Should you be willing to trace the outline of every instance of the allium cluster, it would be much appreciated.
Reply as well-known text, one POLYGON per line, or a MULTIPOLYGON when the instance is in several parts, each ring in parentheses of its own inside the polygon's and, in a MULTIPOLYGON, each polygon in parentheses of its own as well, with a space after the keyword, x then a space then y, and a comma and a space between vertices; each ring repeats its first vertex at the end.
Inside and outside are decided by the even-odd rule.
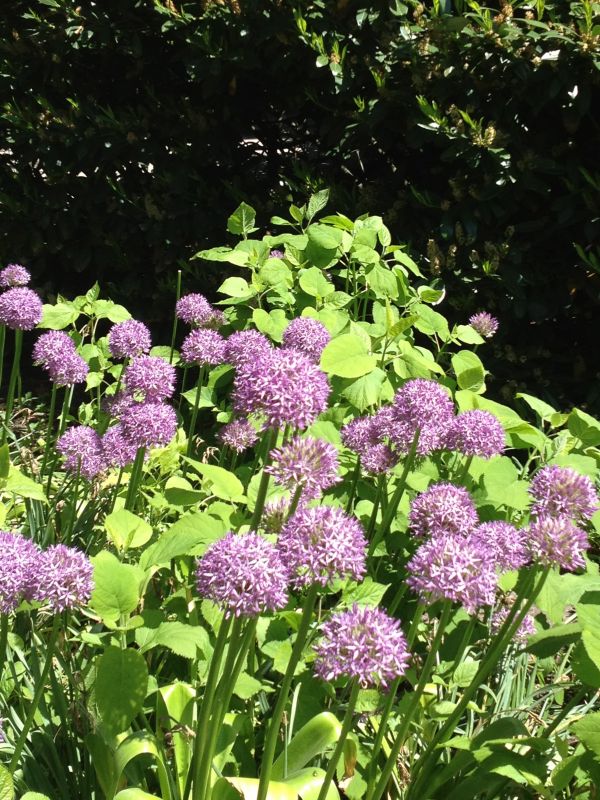
POLYGON ((152 402, 160 401, 172 396, 175 388, 175 368, 161 357, 143 355, 134 358, 124 372, 124 384, 128 393, 132 395, 139 394, 145 401, 152 402))
POLYGON ((294 491, 301 486, 303 499, 311 499, 319 497, 323 491, 342 480, 338 474, 339 465, 337 451, 333 444, 311 437, 297 437, 292 438, 287 444, 270 452, 272 464, 264 469, 266 473, 273 475, 275 483, 286 487, 294 491))
MULTIPOLYGON (((510 612, 517 596, 512 593, 506 598, 507 602, 497 608, 492 615, 490 622, 491 633, 496 634, 504 624, 510 612)), ((515 634, 515 641, 519 644, 523 644, 527 641, 528 637, 536 633, 535 617, 538 612, 537 609, 532 608, 526 615, 515 634)))
POLYGON ((118 394, 108 397, 107 395, 103 400, 103 410, 112 417, 119 418, 128 413, 131 408, 140 405, 131 395, 124 391, 120 391, 118 394))
POLYGON ((321 627, 321 639, 314 648, 317 655, 314 666, 315 673, 324 680, 333 680, 343 677, 357 680, 360 686, 364 688, 381 686, 384 690, 395 679, 405 674, 410 658, 407 642, 403 634, 398 620, 390 617, 379 608, 353 606, 348 610, 333 614, 321 627))
POLYGON ((145 324, 134 319, 130 319, 114 325, 109 332, 108 337, 108 344, 109 350, 113 358, 120 359, 130 358, 146 354, 151 350, 151 335, 149 330, 145 324))
POLYGON ((473 501, 467 490, 462 487, 449 483, 439 483, 431 486, 412 501, 409 516, 409 526, 413 534, 420 537, 424 537, 446 533, 467 536, 478 523, 478 516, 473 501))
POLYGON ((567 516, 579 521, 589 519, 600 507, 597 494, 591 479, 569 468, 551 465, 542 468, 531 481, 530 490, 534 500, 531 511, 534 515, 542 515, 567 516))
POLYGON ((376 474, 387 472, 397 463, 398 457, 388 445, 382 442, 388 425, 391 407, 383 408, 373 416, 359 417, 346 424, 341 430, 342 443, 360 455, 362 467, 368 472, 376 474))
POLYGON ((369 448, 380 443, 380 431, 378 426, 375 422, 375 417, 366 416, 364 417, 357 417, 342 427, 340 432, 342 441, 345 446, 363 456, 369 448))
POLYGON ((494 336, 498 329, 499 325, 498 320, 487 312, 480 312, 471 316, 469 320, 469 323, 473 329, 483 337, 490 338, 494 336))
POLYGON ((309 317, 299 317, 291 321, 283 333, 283 347, 295 349, 303 353, 311 359, 314 363, 318 363, 325 347, 332 338, 325 326, 319 321, 309 317))
POLYGON ((25 286, 31 281, 31 276, 28 270, 21 265, 15 264, 10 264, 0 271, 0 288, 4 289, 25 286))
POLYGON ((59 439, 56 446, 58 451, 65 459, 65 469, 70 472, 78 473, 90 481, 106 468, 101 438, 91 427, 81 425, 69 428, 59 439))
POLYGON ((124 433, 122 424, 120 423, 109 428, 102 437, 102 446, 105 462, 108 467, 114 467, 123 468, 134 461, 137 453, 137 445, 127 437, 124 433))
POLYGON ((379 474, 387 472, 395 466, 398 462, 398 457, 387 444, 378 444, 367 449, 361 457, 361 465, 368 473, 379 474))
POLYGON ((220 334, 215 331, 207 329, 196 329, 189 334, 182 343, 181 354, 183 362, 188 364, 209 365, 215 365, 223 363, 225 359, 225 340, 220 334))
POLYGON ((33 349, 33 359, 34 363, 43 367, 49 374, 50 379, 58 386, 66 386, 84 382, 89 371, 89 367, 85 361, 76 351, 75 343, 67 334, 61 331, 49 331, 38 338, 33 349))
POLYGON ((16 609, 23 599, 31 599, 32 588, 36 579, 40 552, 38 547, 30 540, 17 533, 0 531, 0 551, 2 555, 0 559, 0 613, 7 614, 16 609))
POLYGON ((461 603, 469 613, 474 613, 480 606, 493 604, 497 582, 497 577, 493 559, 487 550, 471 538, 449 534, 439 534, 426 541, 419 547, 407 566, 409 574, 406 582, 420 597, 422 602, 429 603, 439 600, 448 600, 461 603))
POLYGON ((258 331, 249 329, 233 333, 226 340, 224 361, 231 364, 237 369, 243 368, 246 365, 251 365, 259 358, 273 351, 272 344, 266 336, 258 331))
POLYGON ((177 416, 173 408, 163 403, 155 402, 133 405, 121 418, 122 433, 136 448, 145 447, 166 446, 174 438, 177 427, 177 416))
POLYGON ((93 566, 85 554, 74 548, 59 544, 50 547, 41 553, 37 565, 37 572, 33 594, 34 599, 47 604, 55 614, 87 603, 93 590, 93 566))
POLYGON ((223 313, 219 310, 213 308, 203 295, 196 293, 191 293, 180 298, 176 305, 176 316, 184 322, 194 327, 201 328, 217 328, 224 324, 225 320, 223 313))
POLYGON ((0 323, 12 329, 31 330, 41 321, 43 312, 41 300, 35 292, 25 287, 14 287, 0 295, 0 323))
POLYGON ((433 380, 417 378, 406 382, 396 394, 391 409, 381 421, 383 432, 400 453, 408 453, 417 432, 419 432, 417 452, 420 456, 424 456, 444 446, 445 436, 454 416, 454 408, 452 400, 443 387, 433 380))
POLYGON ((288 517, 290 509, 291 501, 290 497, 284 496, 268 502, 265 505, 261 516, 260 525, 262 531, 267 534, 273 534, 275 535, 280 533, 288 517))
POLYGON ((366 552, 367 542, 362 527, 356 519, 345 514, 339 507, 319 506, 314 508, 299 508, 283 527, 277 543, 277 547, 286 566, 290 570, 292 586, 299 589, 316 583, 325 586, 335 580, 349 577, 358 580, 364 575, 366 568, 366 552))
POLYGON ((253 531, 243 534, 229 533, 209 547, 197 564, 196 577, 198 594, 221 606, 227 616, 253 617, 266 612, 279 610, 287 604, 287 571, 274 545, 253 531))
POLYGON ((258 441, 258 435, 256 430, 249 420, 241 418, 232 421, 222 427, 218 434, 218 437, 222 443, 239 453, 252 446, 258 441))
POLYGON ((570 571, 585 567, 584 553, 588 549, 589 545, 586 533, 575 525, 569 518, 564 516, 560 517, 540 516, 531 523, 526 531, 529 549, 533 560, 544 565, 558 567, 570 571))
POLYGON ((296 429, 305 429, 326 409, 330 389, 326 375, 303 354, 294 350, 272 350, 236 371, 232 398, 234 407, 239 412, 245 414, 255 413, 264 417, 266 427, 277 429, 288 425, 296 429))
POLYGON ((530 556, 527 544, 526 531, 518 528, 505 521, 491 521, 479 525, 472 531, 471 538, 479 544, 491 554, 497 568, 502 572, 519 569, 530 561, 530 556))
POLYGON ((453 419, 445 438, 446 449, 455 450, 467 456, 476 456, 487 459, 502 453, 505 448, 505 434, 502 425, 494 415, 486 411, 476 409, 461 413, 453 419))

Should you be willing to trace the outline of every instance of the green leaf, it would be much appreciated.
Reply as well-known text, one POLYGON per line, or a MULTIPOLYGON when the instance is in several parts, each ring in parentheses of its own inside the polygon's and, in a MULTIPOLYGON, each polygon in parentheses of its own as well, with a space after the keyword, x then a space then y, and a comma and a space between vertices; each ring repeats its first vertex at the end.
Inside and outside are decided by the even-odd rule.
POLYGON ((90 606, 105 622, 114 623, 118 621, 121 615, 128 615, 137 607, 140 597, 140 589, 143 576, 140 569, 132 565, 122 564, 113 554, 103 551, 91 559, 94 566, 94 590, 91 597, 90 606))
POLYGON ((322 270, 316 267, 311 267, 301 271, 299 275, 299 285, 305 293, 313 297, 319 298, 323 298, 331 294, 335 291, 334 285, 328 281, 323 274, 322 270))
POLYGON ((550 418, 556 411, 553 407, 538 398, 525 393, 518 393, 514 396, 521 399, 543 420, 550 418))
POLYGON ((165 484, 164 495, 169 504, 176 506, 186 506, 193 505, 201 501, 206 496, 204 492, 194 489, 191 483, 186 479, 180 476, 174 475, 169 478, 165 484))
POLYGON ((251 298, 257 293, 248 283, 244 278, 234 276, 226 279, 220 286, 217 291, 228 296, 239 298, 251 298))
POLYGON ((483 470, 482 477, 483 485, 489 502, 496 507, 503 506, 521 511, 525 510, 529 505, 530 500, 527 482, 518 479, 518 472, 512 461, 504 456, 491 458, 483 470))
MULTIPOLYGON (((570 660, 571 666, 575 675, 583 684, 597 689, 600 688, 600 663, 598 660, 598 638, 592 636, 588 630, 582 633, 594 641, 592 650, 596 657, 592 658, 583 639, 578 643, 572 652, 570 660)), ((554 656, 557 651, 556 649, 549 655, 554 656)))
POLYGON ((170 564, 171 559, 186 555, 201 555, 211 543, 222 537, 226 530, 224 523, 205 512, 195 512, 184 515, 175 523, 153 544, 142 553, 140 560, 140 566, 144 569, 148 569, 153 566, 158 567, 170 564))
POLYGON ((321 355, 320 367, 327 373, 347 378, 358 378, 371 372, 377 367, 377 358, 369 353, 368 347, 361 337, 355 334, 344 334, 330 341, 321 355))
MULTIPOLYGON (((298 792, 298 796, 303 800, 318 800, 325 775, 325 770, 317 768, 311 767, 300 770, 290 775, 282 782, 287 786, 292 788, 298 792)), ((340 796, 338 791, 334 784, 330 783, 328 790, 325 796, 325 800, 339 800, 340 796)), ((349 746, 350 740, 346 739, 346 748, 349 746)), ((350 799, 350 795, 346 794, 346 797, 350 799)))
POLYGON ((49 796, 36 792, 26 792, 21 798, 21 800, 50 800, 49 796))
POLYGON ((311 196, 308 202, 306 216, 309 223, 314 217, 314 216, 326 206, 329 199, 330 190, 327 188, 317 192, 311 196))
POLYGON ((483 364, 477 355, 471 351, 461 350, 451 358, 452 366, 456 375, 459 388, 465 390, 470 390, 477 393, 485 391, 484 375, 485 375, 483 364))
POLYGON ((259 331, 265 334, 276 341, 281 342, 283 333, 290 321, 285 317, 285 312, 281 309, 275 309, 268 313, 263 309, 254 309, 252 317, 254 322, 259 331))
POLYGON ((342 231, 336 228, 323 224, 312 224, 307 228, 306 232, 309 238, 309 242, 319 248, 327 250, 336 250, 342 241, 342 231))
POLYGON ((59 303, 52 305, 44 304, 42 319, 37 327, 54 330, 61 330, 68 327, 76 321, 80 315, 80 311, 71 303, 59 303))
POLYGON ((457 339, 466 344, 477 345, 481 344, 486 340, 469 325, 458 325, 454 332, 457 339))
POLYGON ((223 468, 188 458, 184 458, 192 467, 192 468, 204 477, 203 488, 221 499, 236 502, 244 502, 244 486, 235 474, 223 468))
POLYGON ((0 480, 8 477, 10 469, 10 459, 9 448, 8 444, 5 444, 0 447, 0 480))
POLYGON ((198 648, 206 660, 211 656, 212 649, 207 631, 201 626, 193 626, 177 621, 162 622, 157 628, 140 627, 135 630, 135 638, 140 648, 140 652, 143 653, 157 646, 164 646, 179 656, 189 659, 196 659, 198 648))
POLYGON ((242 672, 237 679, 234 689, 234 694, 243 700, 247 700, 254 696, 264 689, 263 684, 258 680, 245 672, 242 672))
POLYGON ((600 756, 600 712, 588 713, 584 717, 577 721, 572 725, 572 729, 576 735, 586 748, 600 756))
MULTIPOLYGON (((367 270, 366 277, 368 285, 374 293, 376 297, 388 297, 393 299, 397 299, 399 295, 398 284, 396 277, 390 269, 377 263, 367 270)), ((379 259, 377 252, 373 251, 377 259, 379 259)))
POLYGON ((295 734, 287 748, 287 753, 283 751, 273 764, 272 777, 276 780, 283 779, 287 764, 287 773, 292 774, 304 767, 317 756, 323 753, 329 747, 337 742, 342 726, 335 716, 329 712, 322 712, 313 717, 295 734))
POLYGON ((464 661, 457 666, 452 675, 451 686, 455 686, 463 688, 468 687, 474 678, 480 666, 480 662, 467 657, 464 661))
POLYGON ((581 625, 571 623, 569 624, 560 624, 541 631, 528 638, 526 650, 533 653, 539 657, 548 657, 557 653, 560 649, 573 643, 581 636, 581 625))
POLYGON ((369 407, 375 405, 379 402, 383 385, 386 379, 386 373, 377 366, 371 373, 363 376, 354 380, 341 391, 342 396, 346 398, 358 411, 363 412, 369 407))
POLYGON ((138 788, 132 787, 133 788, 128 788, 121 791, 115 796, 114 800, 161 800, 156 795, 150 794, 138 788))
POLYGON ((256 215, 255 210, 243 201, 228 219, 227 224, 227 229, 231 234, 241 235, 245 237, 249 234, 257 230, 254 226, 256 215))
POLYGON ((388 584, 380 584, 367 577, 365 580, 357 585, 351 584, 342 594, 340 601, 340 606, 348 607, 354 604, 361 606, 378 606, 390 585, 388 584))
POLYGON ((600 422, 588 414, 576 408, 571 411, 568 418, 567 426, 570 433, 581 441, 584 446, 594 446, 600 444, 600 422))
POLYGON ((148 671, 145 659, 138 650, 129 649, 124 650, 111 646, 98 658, 95 688, 95 698, 101 718, 109 731, 116 735, 126 730, 142 708, 147 689, 148 671))
POLYGON ((2 765, 0 765, 0 800, 13 800, 14 796, 14 785, 12 776, 8 769, 2 765))
POLYGON ((47 502, 43 487, 32 479, 25 475, 16 467, 10 466, 8 477, 4 484, 4 490, 18 496, 43 502, 47 502))
POLYGON ((428 335, 437 334, 444 342, 448 339, 450 334, 447 321, 445 317, 428 306, 423 304, 418 304, 411 308, 411 313, 416 314, 418 318, 413 325, 420 331, 428 335))
POLYGON ((111 513, 105 518, 104 525, 109 537, 118 549, 125 550, 131 547, 139 547, 145 544, 152 536, 152 527, 144 520, 140 517, 125 509, 120 509, 111 513))
POLYGON ((217 247, 206 250, 200 251, 193 256, 191 260, 200 259, 218 262, 230 263, 239 266, 247 266, 249 259, 249 255, 247 252, 226 247, 217 247))
MULTIPOLYGON (((229 777, 218 779, 213 788, 213 796, 219 800, 256 800, 259 780, 252 778, 244 778, 229 777)), ((282 783, 270 781, 267 793, 266 800, 298 800, 298 793, 292 788, 282 783)))

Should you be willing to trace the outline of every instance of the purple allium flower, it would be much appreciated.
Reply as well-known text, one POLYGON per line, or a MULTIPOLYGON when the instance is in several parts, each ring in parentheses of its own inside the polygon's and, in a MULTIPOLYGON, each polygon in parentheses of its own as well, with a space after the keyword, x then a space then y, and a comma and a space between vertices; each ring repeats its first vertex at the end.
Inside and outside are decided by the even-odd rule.
POLYGON ((225 320, 223 313, 219 310, 213 308, 203 295, 196 293, 191 293, 180 298, 176 305, 176 316, 184 322, 194 327, 203 328, 217 328, 224 324, 225 320))
POLYGON ((32 541, 16 533, 0 531, 0 613, 7 614, 14 611, 23 599, 31 599, 32 582, 36 579, 40 550, 32 541))
POLYGON ((446 390, 439 384, 432 380, 417 378, 407 381, 397 392, 390 412, 380 418, 382 434, 385 434, 400 453, 408 453, 415 437, 416 432, 419 431, 417 450, 418 455, 424 456, 443 446, 446 433, 454 417, 454 405, 446 390))
POLYGON ((299 508, 283 527, 277 545, 283 561, 291 572, 291 584, 298 589, 317 583, 325 586, 337 579, 350 577, 358 581, 364 575, 366 568, 366 551, 367 543, 363 529, 356 519, 345 514, 341 508, 326 506, 320 506, 312 508, 299 508))
POLYGON ((163 400, 172 396, 175 388, 176 371, 174 367, 161 357, 143 355, 134 358, 124 372, 124 382, 127 392, 134 395, 138 393, 143 397, 145 401, 152 402, 163 400))
POLYGON ((471 316, 469 320, 469 323, 474 330, 482 336, 486 338, 492 338, 498 330, 499 324, 498 320, 487 312, 480 312, 471 316))
POLYGON ((87 479, 91 480, 104 470, 106 466, 103 453, 101 439, 97 432, 90 427, 83 425, 70 427, 59 439, 56 446, 57 449, 65 459, 65 470, 76 473, 79 469, 80 474, 87 479))
POLYGON ((291 349, 289 350, 274 350, 257 358, 253 363, 237 370, 232 398, 234 407, 238 412, 247 414, 254 413, 261 415, 265 418, 265 426, 271 428, 282 428, 288 425, 296 429, 307 428, 327 407, 327 402, 330 390, 326 375, 303 354, 291 349))
POLYGON ((87 603, 93 590, 93 566, 85 554, 78 549, 60 544, 56 544, 41 553, 38 562, 34 599, 47 604, 55 614, 87 603))
POLYGON ((51 330, 39 336, 34 345, 32 353, 34 364, 47 368, 51 363, 62 360, 67 356, 76 351, 75 344, 69 335, 62 331, 57 331, 51 330))
POLYGON ((533 497, 532 513, 536 515, 568 516, 580 521, 590 518, 599 508, 598 496, 591 480, 587 477, 570 468, 551 465, 543 468, 537 473, 531 482, 530 491, 533 497))
POLYGON ((278 249, 272 249, 269 254, 269 258, 276 259, 283 259, 284 257, 284 252, 278 249))
POLYGON ((265 504, 260 521, 260 527, 263 532, 267 534, 279 534, 288 517, 292 499, 288 496, 282 496, 265 504))
POLYGON ((181 355, 183 362, 190 364, 195 363, 201 366, 206 364, 211 365, 215 365, 223 363, 225 359, 225 340, 220 334, 215 331, 207 329, 195 329, 184 339, 181 349, 181 355))
POLYGON ((589 545, 586 533, 575 525, 569 518, 564 516, 560 517, 541 516, 530 523, 526 531, 529 548, 533 561, 548 566, 554 566, 570 571, 585 567, 584 553, 588 549, 589 545))
POLYGON ((135 443, 131 441, 125 436, 121 423, 108 428, 102 439, 102 446, 105 460, 108 467, 117 467, 122 468, 132 463, 135 459, 138 449, 135 443))
POLYGON ((145 447, 166 446, 174 438, 177 427, 177 416, 173 408, 163 403, 150 402, 132 407, 121 417, 123 435, 138 447, 145 447))
POLYGON ((323 491, 341 480, 338 474, 339 465, 337 451, 333 444, 311 437, 302 437, 296 436, 280 448, 271 451, 270 456, 272 461, 271 465, 265 468, 265 472, 273 476, 275 483, 287 487, 293 491, 302 486, 304 499, 313 499, 319 497, 323 491))
POLYGON ((498 419, 492 414, 486 411, 476 409, 463 412, 454 418, 446 434, 445 445, 447 449, 454 450, 468 456, 477 456, 487 459, 500 454, 504 451, 506 443, 504 430, 498 419))
POLYGON ((196 576, 198 593, 221 606, 227 616, 253 617, 266 612, 279 610, 287 604, 287 571, 274 545, 255 532, 250 532, 243 534, 229 533, 209 547, 197 564, 196 576))
POLYGON ((407 642, 401 629, 399 621, 389 616, 379 608, 354 605, 350 609, 332 614, 321 626, 321 638, 314 648, 317 655, 314 666, 315 674, 325 680, 334 680, 343 676, 357 681, 362 688, 377 687, 387 688, 393 680, 405 674, 410 658, 407 642))
POLYGON ((15 264, 10 264, 0 271, 0 288, 5 289, 9 288, 26 286, 31 281, 31 276, 28 270, 21 265, 15 264))
POLYGON ((258 435, 253 425, 246 419, 236 419, 222 427, 218 434, 218 437, 222 443, 239 453, 252 446, 258 441, 258 435))
POLYGON ((260 357, 274 349, 268 338, 263 334, 258 331, 249 329, 233 333, 226 339, 225 354, 225 362, 232 364, 237 370, 247 364, 251 365, 260 357))
POLYGON ((118 394, 110 396, 105 396, 103 399, 103 409, 108 414, 116 418, 118 418, 128 413, 130 409, 141 404, 134 399, 134 397, 125 391, 120 391, 118 394))
POLYGON ((375 474, 379 474, 387 472, 395 466, 398 462, 398 458, 388 445, 384 444, 370 446, 361 456, 361 464, 365 471, 375 474))
POLYGON ((122 359, 135 357, 149 352, 151 348, 151 335, 147 326, 141 322, 133 319, 129 319, 113 325, 108 334, 108 344, 109 350, 114 359, 122 359))
POLYGON ((41 321, 43 313, 42 302, 35 292, 25 287, 17 287, 6 290, 0 297, 0 323, 12 329, 31 330, 41 321))
POLYGON ((342 441, 346 447, 356 452, 362 456, 369 448, 380 443, 380 432, 378 427, 374 424, 374 417, 368 416, 355 418, 343 426, 340 432, 342 441))
POLYGON ((84 383, 89 372, 89 367, 86 362, 76 351, 70 353, 65 352, 63 360, 56 359, 50 362, 47 368, 50 380, 58 386, 70 386, 77 383, 84 383))
POLYGON ((474 528, 470 535, 470 539, 476 541, 489 550, 497 567, 502 572, 519 569, 530 561, 526 537, 526 531, 519 529, 505 521, 493 521, 483 523, 474 528))
POLYGON ((493 560, 489 552, 478 543, 467 537, 449 534, 440 534, 429 539, 419 547, 407 566, 409 574, 407 584, 419 595, 422 602, 430 603, 440 600, 449 600, 461 603, 469 613, 474 613, 481 605, 493 605, 497 582, 497 577, 493 560))
POLYGON ((295 349, 303 353, 310 358, 313 362, 318 363, 325 347, 332 338, 325 326, 319 321, 309 317, 300 317, 292 320, 283 333, 283 347, 295 349))
POLYGON ((425 537, 445 533, 465 536, 469 534, 478 523, 478 516, 472 498, 465 488, 449 483, 439 483, 431 486, 412 501, 409 516, 409 526, 413 534, 420 537, 425 537))
MULTIPOLYGON (((515 593, 509 593, 505 598, 505 602, 496 609, 493 613, 490 620, 490 627, 493 634, 497 633, 503 625, 507 618, 516 599, 515 593)), ((526 615, 516 632, 514 638, 516 643, 523 644, 527 641, 528 637, 536 633, 535 617, 539 612, 534 606, 526 615)))

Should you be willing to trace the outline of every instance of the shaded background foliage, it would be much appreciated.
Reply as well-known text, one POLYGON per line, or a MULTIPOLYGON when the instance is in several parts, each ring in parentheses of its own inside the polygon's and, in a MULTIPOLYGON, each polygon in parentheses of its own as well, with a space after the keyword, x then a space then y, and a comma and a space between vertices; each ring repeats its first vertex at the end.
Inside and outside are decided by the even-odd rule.
POLYGON ((595 314, 600 290, 598 120, 592 115, 600 78, 598 4, 579 2, 496 4, 488 9, 456 0, 454 5, 342 0, 335 2, 208 2, 29 0, 18 0, 2 8, 0 86, 3 108, 0 166, 0 259, 29 265, 47 292, 85 290, 97 277, 115 299, 167 319, 176 268, 192 271, 184 286, 212 293, 222 278, 221 268, 186 260, 201 247, 223 243, 225 218, 242 198, 257 209, 260 222, 283 212, 290 197, 300 203, 311 190, 332 186, 332 207, 353 216, 366 211, 383 216, 395 239, 406 240, 448 288, 447 314, 461 320, 478 308, 488 308, 501 318, 503 335, 496 347, 497 390, 506 394, 529 384, 554 399, 599 405, 595 314))

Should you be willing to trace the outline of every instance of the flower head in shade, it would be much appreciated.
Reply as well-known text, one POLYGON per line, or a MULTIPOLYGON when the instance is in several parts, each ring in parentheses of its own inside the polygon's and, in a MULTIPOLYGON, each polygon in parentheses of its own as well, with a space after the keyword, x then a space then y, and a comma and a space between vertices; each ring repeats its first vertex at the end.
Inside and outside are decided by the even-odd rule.
POLYGON ((246 364, 244 368, 237 370, 234 383, 233 404, 237 411, 246 414, 255 413, 265 417, 265 426, 271 428, 282 428, 288 425, 296 429, 305 429, 326 409, 330 389, 326 375, 303 354, 291 349, 289 350, 273 350, 259 357, 251 364, 246 364))
POLYGON ((365 471, 375 474, 379 474, 387 472, 395 466, 398 462, 398 457, 387 444, 379 444, 372 446, 365 450, 361 457, 361 464, 365 471))
POLYGON ((407 381, 397 392, 391 408, 380 420, 382 434, 387 436, 400 453, 408 453, 418 430, 417 455, 424 456, 444 446, 445 435, 454 417, 454 405, 446 390, 436 382, 431 380, 417 378, 407 381))
POLYGON ((40 550, 32 541, 16 533, 0 531, 0 613, 7 614, 14 610, 20 604, 23 599, 31 599, 32 584, 36 580, 40 550))
POLYGON ((591 480, 587 477, 570 468, 553 465, 542 468, 531 481, 530 492, 533 497, 532 513, 539 515, 567 516, 579 520, 589 519, 600 507, 597 493, 591 480))
POLYGON ((43 312, 41 300, 35 292, 25 287, 14 287, 0 295, 0 323, 12 329, 31 330, 41 321, 43 312))
POLYGON ((499 324, 498 320, 487 312, 480 312, 470 317, 469 322, 472 328, 484 338, 492 338, 498 330, 499 324))
POLYGON ((128 394, 141 395, 145 401, 152 402, 163 400, 172 396, 174 391, 176 371, 174 367, 162 358, 153 356, 142 355, 134 358, 124 372, 124 383, 128 394))
POLYGON ((278 249, 272 249, 269 254, 269 258, 276 259, 283 259, 284 257, 284 252, 278 249))
POLYGON ((283 608, 287 602, 287 571, 274 545, 253 531, 243 534, 229 533, 209 547, 197 564, 196 577, 198 593, 222 607, 226 615, 249 617, 283 608))
POLYGON ((135 357, 149 352, 151 348, 151 335, 147 326, 141 322, 133 319, 129 319, 114 325, 110 330, 108 336, 108 344, 109 350, 113 358, 122 359, 135 357))
POLYGON ((137 448, 142 447, 149 447, 166 446, 174 438, 177 428, 177 415, 173 408, 164 403, 150 402, 133 406, 121 416, 121 423, 123 435, 137 448))
POLYGON ((265 504, 261 517, 260 523, 260 527, 262 531, 267 534, 279 534, 289 515, 291 500, 290 496, 282 496, 265 504))
POLYGON ((125 391, 120 391, 118 394, 104 397, 102 403, 103 410, 112 417, 119 418, 126 413, 132 408, 140 405, 131 394, 125 391))
POLYGON ((103 452, 101 439, 97 432, 90 427, 83 425, 70 427, 59 439, 56 446, 58 450, 65 459, 65 469, 70 472, 78 472, 87 479, 91 480, 104 470, 106 466, 103 452))
POLYGON ((134 462, 138 448, 135 443, 130 440, 124 433, 122 424, 118 424, 109 428, 102 437, 102 447, 105 460, 108 467, 117 467, 122 468, 134 462))
POLYGON ((340 432, 342 441, 344 445, 362 456, 371 447, 380 443, 380 432, 378 426, 373 424, 374 417, 368 416, 355 418, 343 426, 340 432))
POLYGON ((540 516, 531 523, 526 531, 528 544, 531 555, 533 561, 548 566, 558 567, 570 571, 585 567, 584 555, 589 546, 588 538, 585 532, 577 527, 567 516, 560 517, 540 516))
POLYGON ((10 264, 0 271, 0 288, 5 289, 9 288, 26 286, 31 281, 31 276, 28 270, 21 265, 15 264, 10 264))
POLYGON ((184 322, 194 327, 203 328, 215 328, 224 324, 225 320, 223 313, 219 310, 213 308, 203 295, 196 293, 190 293, 180 298, 176 305, 176 316, 184 322))
POLYGON ((481 524, 474 528, 470 535, 471 540, 476 541, 489 551, 498 569, 502 572, 518 569, 530 562, 530 554, 527 546, 526 531, 518 528, 505 521, 489 521, 481 524))
POLYGON ((325 586, 337 579, 350 577, 358 581, 364 574, 366 569, 366 549, 367 543, 362 527, 356 519, 345 514, 339 507, 319 506, 312 508, 300 507, 284 525, 278 540, 277 546, 283 560, 291 574, 291 584, 299 589, 316 583, 325 586))
MULTIPOLYGON (((504 624, 516 599, 515 593, 509 593, 504 599, 503 604, 498 607, 491 616, 490 623, 490 627, 493 634, 496 634, 504 624)), ((517 644, 523 644, 527 642, 528 637, 536 633, 535 616, 540 612, 534 607, 527 613, 519 627, 515 633, 514 639, 517 644)))
POLYGON ((266 336, 258 331, 249 329, 233 333, 226 339, 225 354, 225 361, 231 364, 238 369, 242 368, 246 365, 252 365, 256 359, 273 350, 272 344, 266 336))
POLYGON ((483 410, 475 409, 460 413, 453 419, 446 436, 445 445, 448 449, 457 451, 467 456, 478 456, 486 459, 503 452, 506 446, 504 429, 498 419, 492 414, 483 410))
POLYGON ((379 608, 353 605, 350 609, 332 614, 321 626, 321 637, 314 649, 317 655, 314 666, 315 673, 324 680, 334 680, 341 677, 357 680, 362 688, 380 687, 384 689, 397 678, 405 674, 410 658, 407 642, 401 629, 399 621, 389 616, 379 608))
POLYGON ((225 359, 225 340, 220 334, 213 330, 207 329, 195 329, 186 337, 182 344, 181 351, 181 356, 183 361, 188 364, 209 365, 215 365, 223 363, 225 359))
POLYGON ((336 447, 328 442, 310 437, 297 437, 293 438, 286 444, 270 453, 272 463, 264 471, 274 476, 274 482, 294 491, 302 486, 304 499, 319 497, 323 491, 341 480, 338 474, 339 465, 336 447))
POLYGON ((240 418, 232 421, 223 426, 219 432, 218 437, 222 443, 239 453, 252 446, 258 441, 258 435, 253 425, 246 418, 240 418))
POLYGON ((296 349, 309 357, 313 362, 318 363, 325 347, 332 338, 325 326, 320 322, 310 317, 299 317, 291 321, 283 333, 283 347, 296 349))
POLYGON ((93 590, 93 566, 85 554, 78 549, 60 544, 56 544, 41 553, 38 562, 38 569, 34 591, 34 599, 47 604, 55 614, 87 603, 93 590))
POLYGON ((409 574, 407 584, 419 595, 422 602, 430 603, 440 600, 449 600, 461 603, 469 613, 474 613, 479 607, 493 604, 497 582, 497 578, 494 561, 488 550, 468 537, 444 533, 435 536, 426 541, 419 547, 407 566, 409 574))
POLYGON ((431 486, 412 501, 409 516, 409 526, 413 534, 420 537, 425 537, 442 533, 456 534, 466 536, 478 523, 478 516, 472 498, 465 488, 449 483, 439 483, 431 486))

